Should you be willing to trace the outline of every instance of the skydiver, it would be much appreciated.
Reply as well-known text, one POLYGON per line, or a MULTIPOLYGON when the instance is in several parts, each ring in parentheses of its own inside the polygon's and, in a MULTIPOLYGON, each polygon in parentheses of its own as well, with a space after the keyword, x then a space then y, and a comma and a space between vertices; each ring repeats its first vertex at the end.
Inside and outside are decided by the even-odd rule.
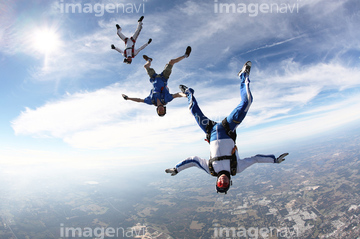
POLYGON ((146 61, 144 67, 150 77, 150 81, 153 85, 153 89, 151 89, 150 95, 144 99, 136 98, 131 98, 124 94, 121 94, 125 100, 131 100, 136 102, 145 103, 151 105, 155 105, 158 116, 164 116, 166 113, 166 104, 173 100, 175 98, 182 97, 186 97, 186 93, 179 92, 175 94, 170 94, 169 89, 167 86, 167 83, 171 73, 173 65, 188 57, 191 52, 191 48, 192 47, 188 46, 184 55, 174 59, 171 59, 165 67, 162 73, 157 74, 154 69, 150 67, 151 65, 152 59, 145 55, 142 56, 146 61))
POLYGON ((165 172, 169 173, 173 176, 185 169, 195 166, 212 175, 217 177, 216 184, 216 189, 218 193, 227 193, 231 184, 231 177, 244 170, 255 163, 280 163, 284 161, 288 153, 281 154, 277 159, 274 155, 257 155, 248 158, 240 159, 235 143, 236 139, 236 127, 242 122, 246 115, 253 100, 249 86, 250 81, 249 76, 252 63, 248 60, 238 74, 241 80, 240 89, 241 100, 239 105, 220 123, 215 122, 209 119, 202 113, 194 96, 194 90, 183 85, 179 86, 183 93, 187 95, 189 104, 189 108, 199 126, 206 134, 206 139, 210 145, 210 159, 208 160, 195 156, 190 157, 180 162, 173 168, 166 169, 165 172))
POLYGON ((132 37, 129 38, 123 35, 121 31, 121 27, 117 24, 116 25, 117 30, 117 34, 125 43, 125 50, 123 51, 119 48, 112 44, 111 48, 117 51, 123 55, 125 57, 123 62, 129 64, 131 64, 133 58, 142 50, 148 45, 151 43, 152 39, 150 38, 147 43, 146 43, 139 48, 135 50, 135 43, 139 35, 143 25, 142 21, 144 17, 145 16, 141 16, 138 21, 138 25, 136 30, 132 37))

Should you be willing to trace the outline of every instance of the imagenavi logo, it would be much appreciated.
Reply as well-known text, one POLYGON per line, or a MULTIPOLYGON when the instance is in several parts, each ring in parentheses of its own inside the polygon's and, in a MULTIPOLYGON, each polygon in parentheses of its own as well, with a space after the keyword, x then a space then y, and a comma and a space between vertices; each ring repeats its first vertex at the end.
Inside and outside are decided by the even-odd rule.
POLYGON ((130 0, 119 3, 93 3, 95 2, 87 3, 78 2, 76 3, 68 0, 61 0, 55 5, 60 11, 60 13, 71 14, 69 13, 76 14, 93 14, 97 17, 102 17, 105 13, 114 14, 130 14, 134 13, 136 14, 141 13, 145 13, 145 2, 148 0, 143 0, 143 2, 138 4, 130 0))
POLYGON ((247 14, 251 17, 255 17, 261 14, 273 14, 271 13, 280 14, 288 14, 299 13, 299 0, 288 1, 281 3, 269 3, 265 2, 261 3, 257 3, 254 1, 250 3, 239 2, 241 1, 235 3, 234 0, 230 1, 220 0, 214 0, 214 13, 221 14, 228 14, 232 13, 243 14, 247 14))

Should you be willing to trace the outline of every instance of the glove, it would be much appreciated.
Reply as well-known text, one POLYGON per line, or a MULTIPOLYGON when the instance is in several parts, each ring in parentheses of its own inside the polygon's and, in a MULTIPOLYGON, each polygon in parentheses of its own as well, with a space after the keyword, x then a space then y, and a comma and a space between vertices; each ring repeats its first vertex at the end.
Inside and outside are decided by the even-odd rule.
POLYGON ((275 161, 275 163, 280 163, 284 161, 285 161, 285 157, 290 153, 284 153, 280 155, 275 161))
POLYGON ((128 100, 128 96, 124 94, 122 94, 122 97, 126 100, 128 100))
POLYGON ((171 176, 175 176, 178 172, 176 168, 168 168, 170 169, 166 169, 165 172, 167 173, 171 173, 171 176))

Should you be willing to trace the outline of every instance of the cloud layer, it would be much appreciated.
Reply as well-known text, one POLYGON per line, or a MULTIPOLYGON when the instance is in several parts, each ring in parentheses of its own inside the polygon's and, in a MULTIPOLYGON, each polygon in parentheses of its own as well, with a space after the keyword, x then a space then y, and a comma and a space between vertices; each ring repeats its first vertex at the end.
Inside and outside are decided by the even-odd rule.
MULTIPOLYGON (((148 2, 143 29, 138 40, 138 45, 153 37, 153 42, 136 57, 132 65, 121 64, 122 56, 109 48, 113 44, 125 47, 116 34, 115 24, 120 23, 126 35, 130 35, 136 27, 138 15, 94 17, 79 20, 79 16, 59 14, 53 4, 48 6, 48 12, 41 17, 53 20, 49 23, 60 35, 63 43, 57 52, 48 57, 46 67, 43 63, 41 55, 33 50, 27 38, 22 37, 22 32, 31 31, 40 25, 34 20, 27 23, 13 20, 10 15, 15 13, 11 11, 2 17, 0 36, 2 54, 10 57, 16 54, 22 54, 37 60, 37 64, 30 65, 28 69, 32 84, 53 83, 58 94, 49 99, 48 95, 33 107, 26 106, 10 124, 17 136, 23 135, 38 138, 57 138, 76 149, 119 149, 130 154, 140 155, 159 152, 193 144, 193 148, 186 148, 191 152, 200 144, 203 134, 188 111, 186 98, 176 99, 168 105, 168 114, 162 119, 155 114, 155 107, 123 100, 120 94, 143 98, 148 95, 151 87, 142 65, 141 53, 146 54, 153 58, 153 67, 159 72, 169 60, 183 54, 186 47, 191 44, 193 51, 190 57, 175 65, 169 83, 171 93, 177 92, 179 83, 195 88, 196 96, 203 111, 208 117, 218 121, 230 113, 239 101, 237 73, 246 60, 252 60, 251 85, 254 100, 249 113, 240 128, 248 140, 242 143, 250 146, 299 138, 326 131, 360 118, 354 112, 358 110, 360 69, 358 65, 360 48, 358 40, 360 33, 358 26, 360 14, 354 10, 360 4, 354 1, 304 1, 293 1, 300 6, 298 13, 260 13, 255 17, 240 13, 228 14, 214 13, 214 1, 188 1, 170 4, 160 8, 148 2)), ((279 4, 283 1, 272 1, 279 4)))

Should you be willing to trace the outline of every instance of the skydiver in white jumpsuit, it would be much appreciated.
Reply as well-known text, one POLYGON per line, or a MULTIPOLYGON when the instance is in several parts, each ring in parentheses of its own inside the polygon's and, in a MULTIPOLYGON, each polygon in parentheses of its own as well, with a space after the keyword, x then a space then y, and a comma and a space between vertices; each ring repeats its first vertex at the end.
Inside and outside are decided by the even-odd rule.
POLYGON ((135 43, 139 35, 143 25, 142 21, 144 17, 142 15, 138 21, 138 25, 136 30, 132 37, 129 38, 124 35, 121 31, 121 27, 117 24, 116 23, 117 30, 117 34, 125 43, 125 49, 124 51, 114 45, 111 45, 111 48, 117 51, 122 54, 125 58, 123 63, 131 64, 133 58, 142 50, 148 45, 151 43, 152 39, 149 39, 147 43, 143 44, 140 48, 136 49, 135 48, 135 43))

